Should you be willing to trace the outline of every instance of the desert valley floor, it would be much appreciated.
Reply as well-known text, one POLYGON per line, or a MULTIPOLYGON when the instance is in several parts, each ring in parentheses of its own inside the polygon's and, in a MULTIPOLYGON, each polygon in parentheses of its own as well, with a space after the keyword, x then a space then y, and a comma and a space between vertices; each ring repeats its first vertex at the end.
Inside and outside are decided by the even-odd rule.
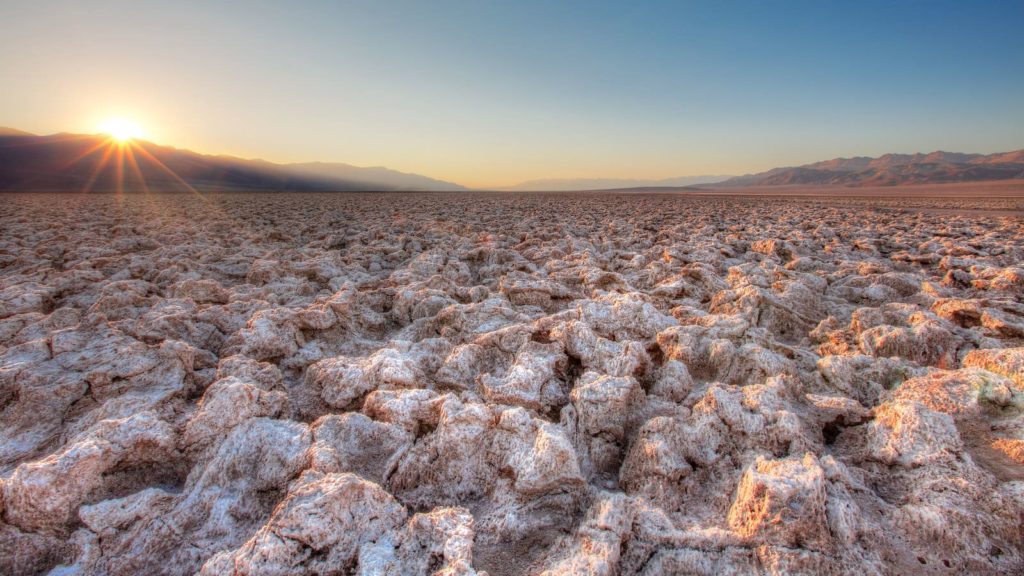
POLYGON ((0 573, 61 575, 544 574, 1021 574, 1024 560, 1024 199, 819 196, 755 197, 621 194, 281 194, 185 195, 5 194, 0 212, 0 573))

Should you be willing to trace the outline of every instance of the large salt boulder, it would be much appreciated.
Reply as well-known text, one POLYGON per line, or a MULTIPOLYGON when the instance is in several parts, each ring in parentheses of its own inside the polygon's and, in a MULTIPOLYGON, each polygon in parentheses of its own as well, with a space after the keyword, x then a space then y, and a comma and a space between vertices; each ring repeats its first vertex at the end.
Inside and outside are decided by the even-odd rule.
POLYGON ((319 391, 319 395, 330 407, 341 408, 348 407, 367 393, 380 388, 416 388, 423 378, 421 371, 412 357, 395 348, 384 348, 365 358, 335 357, 324 359, 310 366, 306 373, 305 385, 315 391, 319 391))
POLYGON ((13 525, 34 531, 60 533, 74 520, 78 507, 103 489, 106 482, 105 474, 119 466, 159 462, 173 456, 176 438, 173 429, 150 413, 144 413, 124 419, 104 421, 59 453, 44 459, 20 465, 2 486, 6 520, 13 525))
POLYGON ((212 303, 219 304, 227 303, 229 298, 228 292, 218 282, 208 279, 187 279, 177 283, 172 287, 173 297, 188 299, 200 304, 212 303))
POLYGON ((979 368, 966 368, 954 371, 939 371, 905 381, 893 391, 892 398, 897 401, 905 400, 917 402, 934 411, 952 415, 956 418, 972 418, 981 416, 986 405, 997 407, 1019 406, 1024 408, 1024 391, 1010 379, 979 368))
POLYGON ((962 449, 962 441, 950 415, 930 410, 922 404, 914 401, 885 402, 876 409, 875 418, 867 427, 867 457, 887 464, 914 467, 952 461, 962 449))
POLYGON ((360 549, 358 572, 359 576, 371 576, 381 574, 435 574, 447 576, 475 576, 479 573, 473 568, 473 546, 474 542, 473 517, 465 508, 437 508, 428 513, 417 513, 411 517, 403 528, 392 537, 382 538, 372 545, 365 545, 360 549))
POLYGON ((210 575, 224 574, 280 576, 336 573, 339 567, 355 565, 361 546, 374 541, 402 524, 407 516, 404 507, 378 485, 351 474, 323 474, 311 471, 303 474, 291 488, 268 522, 250 539, 237 550, 219 553, 206 562, 199 574, 210 575))
POLYGON ((544 494, 553 490, 564 490, 583 484, 576 453, 569 439, 562 428, 554 424, 539 422, 521 408, 505 410, 498 420, 493 449, 497 456, 499 469, 510 472, 514 491, 527 496, 544 494))
POLYGON ((1019 386, 1024 388, 1024 348, 1010 348, 1008 349, 995 349, 975 350, 968 353, 964 358, 962 363, 964 367, 973 367, 982 368, 1013 380, 1019 386))
POLYGON ((559 343, 548 343, 528 342, 516 352, 515 360, 503 377, 499 378, 488 374, 482 376, 480 382, 483 388, 484 396, 493 403, 520 406, 540 410, 553 406, 564 404, 566 400, 559 375, 565 371, 566 357, 559 343))
POLYGON ((727 518, 729 527, 741 536, 760 542, 820 550, 828 547, 831 539, 826 516, 826 493, 824 472, 813 454, 807 453, 802 457, 793 457, 780 460, 772 460, 760 457, 746 469, 741 480, 727 518))
POLYGON ((351 472, 377 483, 382 483, 400 452, 411 444, 414 438, 413 434, 398 425, 375 421, 360 413, 348 413, 340 415, 330 415, 317 420, 313 425, 312 468, 327 473, 351 472))
POLYGON ((263 416, 276 417, 283 412, 287 404, 287 397, 285 393, 274 390, 265 390, 256 385, 231 377, 216 381, 205 391, 195 413, 186 425, 181 440, 182 446, 191 451, 200 451, 221 440, 231 428, 250 418, 263 416))
POLYGON ((289 483, 309 466, 310 428, 303 424, 263 418, 251 418, 233 428, 223 441, 199 460, 177 492, 144 491, 128 496, 124 500, 85 510, 84 519, 104 535, 98 542, 95 557, 85 554, 78 559, 83 572, 100 574, 141 573, 167 575, 197 572, 214 553, 239 547, 267 521, 277 502, 266 495, 286 492, 289 483))

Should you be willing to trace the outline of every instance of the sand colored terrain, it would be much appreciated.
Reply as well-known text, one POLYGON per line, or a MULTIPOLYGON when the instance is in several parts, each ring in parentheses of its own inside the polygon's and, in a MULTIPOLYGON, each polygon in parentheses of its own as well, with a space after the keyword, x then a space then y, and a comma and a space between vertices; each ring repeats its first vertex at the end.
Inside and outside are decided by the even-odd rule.
POLYGON ((900 197, 891 189, 868 199, 818 193, 767 197, 678 194, 437 194, 6 195, 0 207, 0 573, 54 575, 613 574, 1020 574, 1024 567, 1024 201, 1010 193, 964 199, 949 193, 900 197))

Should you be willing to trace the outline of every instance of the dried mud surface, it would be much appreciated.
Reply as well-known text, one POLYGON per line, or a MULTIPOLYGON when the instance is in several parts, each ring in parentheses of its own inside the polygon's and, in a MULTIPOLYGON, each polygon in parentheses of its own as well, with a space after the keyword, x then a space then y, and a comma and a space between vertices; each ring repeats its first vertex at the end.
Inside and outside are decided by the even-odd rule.
POLYGON ((461 194, 238 194, 187 196, 8 195, 0 206, 0 574, 274 574, 1020 574, 1024 569, 1024 227, 1019 200, 738 198, 659 195, 461 194))

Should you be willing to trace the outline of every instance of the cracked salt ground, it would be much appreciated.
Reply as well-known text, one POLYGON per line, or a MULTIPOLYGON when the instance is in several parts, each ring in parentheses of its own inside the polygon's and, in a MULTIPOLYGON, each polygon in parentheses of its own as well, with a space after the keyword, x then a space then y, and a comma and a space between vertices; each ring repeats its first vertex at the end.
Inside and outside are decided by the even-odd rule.
POLYGON ((452 194, 228 194, 207 196, 7 196, 0 209, 0 573, 13 575, 568 574, 1015 574, 1024 570, 1024 229, 1018 217, 992 215, 1013 200, 969 200, 976 213, 942 214, 949 201, 772 198, 761 202, 713 196, 452 194))

